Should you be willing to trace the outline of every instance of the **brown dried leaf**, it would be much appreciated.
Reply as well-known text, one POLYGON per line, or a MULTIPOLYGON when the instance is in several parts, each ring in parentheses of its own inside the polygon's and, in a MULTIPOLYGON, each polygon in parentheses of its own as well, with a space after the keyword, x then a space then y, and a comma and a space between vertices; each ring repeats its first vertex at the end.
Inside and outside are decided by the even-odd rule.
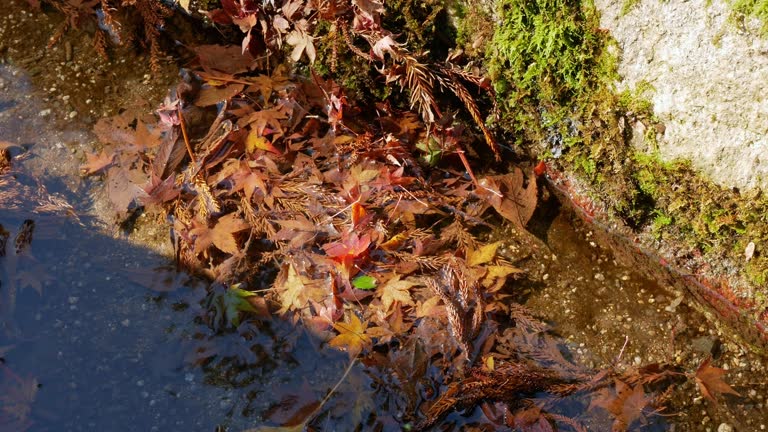
POLYGON ((194 102, 195 105, 202 107, 214 105, 222 101, 231 99, 233 97, 239 94, 244 90, 245 86, 244 84, 235 83, 220 87, 216 87, 212 86, 203 88, 199 93, 194 102))
POLYGON ((87 162, 80 166, 80 170, 86 175, 91 175, 102 171, 111 166, 114 160, 115 153, 108 153, 103 150, 99 154, 95 153, 86 153, 87 162))
POLYGON ((395 301, 399 301, 403 305, 407 305, 414 306, 415 304, 411 296, 409 291, 411 287, 419 285, 419 283, 409 279, 404 280, 400 280, 400 276, 396 275, 385 284, 379 288, 382 304, 382 310, 388 312, 395 301))
POLYGON ((477 190, 478 195, 490 203, 500 215, 514 223, 518 228, 523 229, 532 216, 536 207, 538 193, 534 176, 526 176, 520 168, 514 168, 513 172, 505 175, 495 176, 488 176, 480 180, 481 188, 477 190))
POLYGON ((226 253, 235 254, 239 252, 239 248, 233 234, 251 227, 247 222, 242 219, 235 213, 230 213, 220 218, 215 226, 210 232, 212 242, 217 248, 226 253))
POLYGON ((207 72, 218 71, 231 74, 246 72, 251 69, 254 63, 254 58, 247 50, 244 54, 241 47, 236 45, 223 46, 221 45, 199 45, 194 48, 195 53, 197 54, 201 65, 207 72))
POLYGON ((711 366, 712 357, 708 357, 699 367, 695 374, 695 380, 699 389, 703 396, 715 403, 717 403, 715 396, 726 393, 740 396, 740 394, 731 388, 722 378, 726 372, 724 369, 711 366))

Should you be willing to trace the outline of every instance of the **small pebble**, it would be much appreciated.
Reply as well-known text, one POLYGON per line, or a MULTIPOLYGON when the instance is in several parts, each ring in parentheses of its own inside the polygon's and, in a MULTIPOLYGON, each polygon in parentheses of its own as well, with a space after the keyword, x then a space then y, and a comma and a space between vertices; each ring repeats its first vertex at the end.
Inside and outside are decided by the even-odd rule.
POLYGON ((74 119, 77 115, 77 112, 75 111, 71 111, 68 116, 70 119, 74 119))
POLYGON ((40 111, 39 114, 40 117, 48 117, 51 113, 52 112, 51 109, 44 109, 40 111))
POLYGON ((733 432, 734 430, 733 426, 729 425, 731 424, 723 423, 722 423, 718 426, 717 431, 718 432, 733 432))

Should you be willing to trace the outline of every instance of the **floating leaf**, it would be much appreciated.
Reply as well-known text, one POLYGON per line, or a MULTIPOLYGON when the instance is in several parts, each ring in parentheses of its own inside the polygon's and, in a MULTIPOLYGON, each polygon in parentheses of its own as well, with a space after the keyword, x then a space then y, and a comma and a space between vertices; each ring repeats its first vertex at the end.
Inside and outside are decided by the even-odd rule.
POLYGON ((364 276, 359 276, 352 280, 352 284, 355 288, 363 290, 370 290, 375 288, 377 284, 376 278, 366 275, 362 275, 364 276))

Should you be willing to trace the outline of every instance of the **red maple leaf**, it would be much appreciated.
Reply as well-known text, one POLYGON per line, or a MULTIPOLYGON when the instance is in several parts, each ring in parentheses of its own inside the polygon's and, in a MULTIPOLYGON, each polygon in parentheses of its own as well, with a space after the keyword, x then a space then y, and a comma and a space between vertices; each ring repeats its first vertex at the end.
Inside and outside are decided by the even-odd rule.
POLYGON ((355 260, 359 257, 366 253, 371 242, 371 238, 368 233, 360 237, 355 232, 344 235, 340 241, 325 244, 323 247, 327 255, 337 262, 344 272, 345 276, 349 275, 355 260))

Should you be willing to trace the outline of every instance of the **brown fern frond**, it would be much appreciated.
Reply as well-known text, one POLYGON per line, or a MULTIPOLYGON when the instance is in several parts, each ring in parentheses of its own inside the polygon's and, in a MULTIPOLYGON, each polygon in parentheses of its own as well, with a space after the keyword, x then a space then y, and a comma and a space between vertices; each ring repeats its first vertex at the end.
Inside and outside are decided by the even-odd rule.
POLYGON ((347 25, 343 20, 337 20, 336 25, 342 30, 342 34, 344 38, 346 44, 349 49, 355 54, 369 62, 373 62, 373 58, 368 54, 364 52, 354 44, 347 25))
POLYGON ((410 92, 410 109, 416 108, 426 123, 430 124, 435 122, 437 116, 441 116, 440 111, 434 97, 434 85, 436 78, 426 65, 418 61, 415 57, 406 54, 402 56, 405 72, 405 76, 401 81, 403 87, 407 88, 410 92))
POLYGON ((443 67, 442 72, 446 75, 439 80, 440 84, 454 93, 463 103, 477 125, 481 130, 488 145, 493 152, 496 160, 500 161, 501 157, 499 147, 493 135, 485 124, 485 121, 474 98, 460 80, 461 75, 452 69, 443 67))
POLYGON ((104 30, 98 29, 96 30, 93 41, 93 46, 95 50, 104 60, 108 60, 107 47, 107 41, 104 30))
POLYGON ((212 214, 221 212, 221 208, 219 204, 203 176, 198 174, 193 180, 193 186, 200 199, 198 210, 199 215, 205 220, 212 214))

